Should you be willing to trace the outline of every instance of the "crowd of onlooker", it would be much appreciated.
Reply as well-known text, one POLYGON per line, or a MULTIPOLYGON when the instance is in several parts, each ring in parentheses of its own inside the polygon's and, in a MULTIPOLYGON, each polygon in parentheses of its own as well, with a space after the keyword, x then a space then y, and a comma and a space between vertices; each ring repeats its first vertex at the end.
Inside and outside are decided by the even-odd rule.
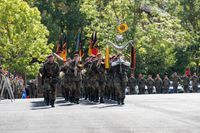
POLYGON ((21 98, 22 96, 23 91, 25 91, 25 85, 24 80, 22 76, 17 74, 13 74, 6 70, 4 70, 0 65, 0 96, 2 99, 5 98, 10 98, 8 91, 11 91, 13 94, 15 99, 16 98, 21 98), (7 84, 4 83, 6 82, 7 84), (8 90, 9 89, 11 90, 8 90))

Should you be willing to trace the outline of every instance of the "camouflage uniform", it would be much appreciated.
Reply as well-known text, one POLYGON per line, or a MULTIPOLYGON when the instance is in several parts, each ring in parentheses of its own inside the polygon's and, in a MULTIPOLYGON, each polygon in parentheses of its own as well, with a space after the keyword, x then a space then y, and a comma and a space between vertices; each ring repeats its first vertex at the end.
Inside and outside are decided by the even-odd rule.
POLYGON ((145 94, 145 86, 146 80, 142 77, 143 78, 139 78, 138 81, 139 94, 145 94))
POLYGON ((54 107, 54 103, 56 98, 56 86, 58 82, 59 71, 59 67, 57 63, 55 62, 52 63, 48 62, 46 63, 45 63, 43 67, 42 74, 44 81, 44 87, 45 93, 44 93, 46 100, 47 105, 49 105, 49 101, 50 103, 53 108, 54 107))
POLYGON ((125 95, 125 91, 128 81, 128 79, 126 71, 126 66, 125 66, 122 64, 121 64, 116 67, 115 68, 114 73, 114 77, 113 82, 114 80, 113 84, 114 82, 115 93, 117 98, 118 104, 124 104, 125 95))
POLYGON ((184 88, 184 92, 186 92, 186 94, 189 90, 189 85, 190 81, 188 76, 186 75, 185 74, 182 78, 182 83, 184 88))
POLYGON ((36 85, 37 84, 33 83, 33 80, 30 84, 30 98, 36 98, 37 96, 37 90, 36 85))
POLYGON ((146 83, 148 90, 148 94, 152 94, 153 93, 153 89, 155 82, 152 78, 149 77, 146 81, 146 83))
POLYGON ((71 78, 69 78, 73 75, 69 68, 69 66, 65 65, 61 68, 61 71, 65 72, 64 73, 64 77, 62 77, 61 82, 61 86, 63 90, 63 95, 65 99, 65 101, 68 101, 69 99, 69 91, 71 87, 71 78))
POLYGON ((194 75, 194 77, 193 75, 191 79, 192 83, 193 92, 197 92, 198 90, 199 79, 198 76, 194 75))
POLYGON ((173 75, 172 77, 173 83, 172 84, 174 91, 174 93, 177 93, 178 92, 177 88, 178 90, 179 80, 180 82, 180 77, 177 75, 173 75))
POLYGON ((113 75, 111 71, 111 67, 108 71, 107 69, 106 78, 106 82, 105 93, 106 99, 110 100, 108 99, 114 99, 115 92, 114 94, 113 89, 113 75))
POLYGON ((105 93, 106 79, 105 71, 104 66, 105 68, 104 64, 100 64, 97 69, 98 69, 98 74, 100 75, 98 75, 99 89, 100 103, 104 103, 104 99, 103 101, 105 93))
POLYGON ((81 76, 81 72, 79 68, 78 69, 78 64, 76 63, 79 63, 74 61, 70 63, 70 71, 72 72, 69 72, 73 75, 70 76, 71 80, 71 88, 69 93, 70 97, 70 102, 73 102, 79 104, 80 93, 81 83, 82 78, 81 76), (77 75, 75 75, 75 72, 77 72, 77 75), (75 70, 76 69, 78 70, 75 70))
POLYGON ((97 66, 97 61, 93 61, 92 65, 92 69, 90 81, 91 83, 91 100, 95 102, 98 102, 99 98, 99 81, 98 80, 99 76, 97 66))
POLYGON ((161 78, 156 78, 155 80, 155 84, 156 92, 159 94, 163 93, 162 86, 163 83, 161 78))
POLYGON ((137 84, 137 79, 134 77, 130 77, 128 83, 128 85, 130 89, 130 94, 136 94, 136 90, 135 89, 137 88, 135 88, 137 84))
POLYGON ((164 77, 163 84, 163 93, 168 93, 168 92, 170 85, 170 80, 166 77, 165 79, 164 77))
POLYGON ((90 75, 91 67, 90 69, 91 63, 92 62, 87 62, 85 65, 86 72, 83 76, 83 82, 85 93, 85 100, 89 99, 90 101, 90 90, 91 86, 90 88, 91 84, 90 79, 90 75))

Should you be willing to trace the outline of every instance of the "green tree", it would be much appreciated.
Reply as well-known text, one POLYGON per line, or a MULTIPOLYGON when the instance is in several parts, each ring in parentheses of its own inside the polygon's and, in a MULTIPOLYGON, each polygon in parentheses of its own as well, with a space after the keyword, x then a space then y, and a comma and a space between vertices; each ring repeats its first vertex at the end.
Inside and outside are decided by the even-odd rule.
POLYGON ((30 8, 28 4, 21 0, 0 0, 0 48, 1 62, 5 68, 14 71, 14 70, 20 73, 25 73, 30 76, 34 76, 37 72, 40 66, 39 62, 43 62, 48 54, 51 53, 51 48, 50 50, 51 45, 47 45, 47 38, 49 34, 47 29, 41 22, 41 18, 40 13, 37 8, 30 8))
MULTIPOLYGON (((84 28, 87 33, 91 33, 94 29, 99 32, 99 44, 103 49, 106 44, 106 40, 111 40, 115 42, 116 35, 120 34, 116 30, 117 25, 120 23, 128 23, 129 29, 124 35, 124 41, 132 39, 136 39, 137 55, 137 73, 141 72, 146 73, 150 73, 154 74, 159 72, 164 73, 165 72, 176 63, 176 48, 180 48, 188 44, 188 40, 190 39, 190 34, 181 26, 181 22, 179 18, 171 15, 166 11, 159 8, 159 3, 151 3, 151 1, 147 1, 143 2, 135 0, 136 1, 122 0, 103 1, 91 0, 84 0, 80 10, 87 15, 86 19, 92 23, 84 28)), ((124 51, 124 54, 129 60, 130 56, 130 51, 124 51)))
POLYGON ((62 30, 67 34, 67 46, 68 52, 69 54, 73 52, 75 49, 75 43, 77 34, 80 29, 82 29, 87 22, 85 22, 85 15, 80 12, 80 8, 81 2, 80 0, 35 0, 26 0, 30 5, 34 7, 34 6, 38 8, 41 13, 42 19, 42 23, 46 26, 50 33, 49 35, 48 42, 49 43, 53 43, 54 45, 58 44, 59 36, 62 30))

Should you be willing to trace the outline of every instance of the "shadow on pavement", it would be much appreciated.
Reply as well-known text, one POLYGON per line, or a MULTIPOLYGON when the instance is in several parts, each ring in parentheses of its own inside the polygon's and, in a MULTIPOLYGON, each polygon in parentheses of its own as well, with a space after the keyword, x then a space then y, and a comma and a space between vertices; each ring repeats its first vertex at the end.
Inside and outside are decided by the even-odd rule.
POLYGON ((66 101, 64 100, 56 100, 56 102, 54 103, 59 104, 66 103, 66 101))
POLYGON ((80 103, 82 105, 98 105, 100 103, 96 102, 91 102, 87 100, 80 100, 79 104, 80 103))
POLYGON ((72 106, 77 104, 69 103, 65 103, 67 104, 56 105, 59 106, 72 106))
POLYGON ((31 102, 32 106, 31 104, 31 110, 35 110, 48 109, 52 107, 48 106, 43 102, 45 101, 35 101, 31 102))
POLYGON ((31 107, 42 107, 46 106, 44 102, 45 101, 34 101, 30 103, 32 104, 31 107))
POLYGON ((90 107, 92 108, 96 108, 101 109, 106 108, 117 107, 121 107, 122 105, 115 104, 111 105, 107 105, 103 104, 106 106, 94 107, 90 107))
POLYGON ((49 109, 52 107, 48 106, 44 106, 46 107, 41 107, 37 108, 39 107, 31 108, 31 110, 38 110, 49 109))

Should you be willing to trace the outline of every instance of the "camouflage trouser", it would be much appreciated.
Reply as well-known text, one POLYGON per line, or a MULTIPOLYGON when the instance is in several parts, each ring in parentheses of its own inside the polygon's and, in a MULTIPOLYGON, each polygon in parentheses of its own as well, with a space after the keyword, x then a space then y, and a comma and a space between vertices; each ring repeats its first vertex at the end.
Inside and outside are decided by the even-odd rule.
POLYGON ((63 95, 66 101, 70 100, 69 99, 69 95, 70 87, 68 83, 66 86, 62 86, 63 91, 63 95))
POLYGON ((183 88, 184 88, 184 92, 187 93, 189 92, 189 85, 184 85, 183 88))
POLYGON ((105 95, 106 99, 110 99, 111 98, 111 94, 112 88, 110 85, 106 85, 105 88, 105 95))
POLYGON ((44 97, 47 102, 55 101, 56 97, 56 90, 57 86, 58 85, 54 84, 48 82, 45 82, 44 85, 44 97))
POLYGON ((139 87, 139 94, 145 94, 145 87, 139 87))
POLYGON ((80 96, 80 92, 81 82, 79 81, 75 81, 77 82, 73 82, 72 81, 71 86, 69 93, 70 98, 77 100, 79 100, 80 96))
POLYGON ((30 98, 36 98, 37 96, 37 90, 35 89, 30 89, 30 98))
POLYGON ((91 84, 92 82, 91 89, 91 100, 97 102, 99 99, 99 82, 97 81, 92 81, 91 84))
POLYGON ((169 88, 164 87, 163 89, 163 93, 166 93, 164 94, 168 93, 169 89, 169 88))
POLYGON ((174 93, 178 93, 178 85, 174 85, 173 87, 174 93))
POLYGON ((156 87, 156 92, 157 94, 161 94, 162 92, 162 87, 156 87))
POLYGON ((121 99, 125 98, 125 88, 123 88, 123 87, 119 82, 115 82, 114 85, 115 90, 115 94, 117 98, 117 99, 121 99))
POLYGON ((100 97, 104 97, 105 95, 105 86, 106 86, 104 82, 100 82, 99 85, 99 95, 100 97))
POLYGON ((198 90, 198 86, 193 86, 192 89, 193 87, 193 92, 197 92, 198 90))
POLYGON ((130 94, 136 94, 135 86, 131 87, 130 88, 130 94))
POLYGON ((69 99, 69 92, 71 85, 69 80, 65 78, 63 78, 61 82, 62 94, 66 101, 70 100, 69 99))
POLYGON ((148 94, 152 94, 153 92, 153 87, 148 87, 148 94))

